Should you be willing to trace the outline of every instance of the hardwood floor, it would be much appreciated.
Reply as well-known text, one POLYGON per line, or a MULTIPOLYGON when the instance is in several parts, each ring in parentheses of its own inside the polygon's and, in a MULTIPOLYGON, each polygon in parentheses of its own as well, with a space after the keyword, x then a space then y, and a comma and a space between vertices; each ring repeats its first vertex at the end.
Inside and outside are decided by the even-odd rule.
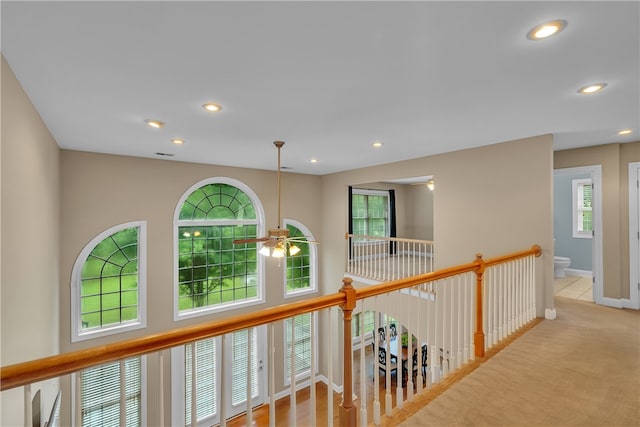
MULTIPOLYGON (((277 427, 294 425, 303 426, 310 425, 310 392, 308 387, 296 393, 296 423, 291 422, 290 400, 288 396, 276 401, 276 423, 277 427)), ((328 398, 326 384, 318 382, 316 386, 316 405, 314 409, 316 414, 316 425, 321 426, 327 425, 327 406, 328 398)), ((372 371, 373 361, 371 347, 367 346, 365 351, 366 381, 366 391, 369 403, 367 409, 368 418, 372 419, 373 414, 372 399, 370 399, 374 392, 374 384, 372 371)), ((252 426, 265 426, 269 424, 269 406, 266 404, 254 410, 252 426)), ((354 354, 354 392, 360 395, 360 351, 356 350, 354 354)), ((333 424, 338 427, 339 406, 341 402, 341 394, 333 392, 333 424)), ((246 417, 242 415, 227 422, 227 426, 234 427, 247 426, 246 417)), ((384 377, 380 372, 380 394, 381 412, 384 413, 385 407, 385 396, 384 377)), ((396 389, 397 385, 395 372, 391 380, 392 407, 396 407, 396 389)), ((406 399, 407 388, 403 387, 404 398, 406 399)), ((354 402, 360 411, 360 401, 354 402)))

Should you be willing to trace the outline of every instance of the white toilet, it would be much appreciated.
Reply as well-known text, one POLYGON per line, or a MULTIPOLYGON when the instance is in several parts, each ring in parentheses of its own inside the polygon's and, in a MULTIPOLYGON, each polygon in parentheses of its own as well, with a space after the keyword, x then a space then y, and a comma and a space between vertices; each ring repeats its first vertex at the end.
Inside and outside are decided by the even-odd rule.
POLYGON ((570 265, 571 261, 571 259, 566 257, 554 256, 554 277, 557 278, 563 278, 566 276, 565 273, 565 269, 570 265))

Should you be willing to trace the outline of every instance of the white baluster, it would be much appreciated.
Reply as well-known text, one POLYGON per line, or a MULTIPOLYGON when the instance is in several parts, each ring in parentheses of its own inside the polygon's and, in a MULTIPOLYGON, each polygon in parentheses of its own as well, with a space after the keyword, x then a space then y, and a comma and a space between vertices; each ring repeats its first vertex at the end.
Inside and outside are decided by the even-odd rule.
POLYGON ((33 425, 32 404, 32 399, 31 386, 32 385, 28 384, 24 386, 24 427, 30 427, 33 425))
MULTIPOLYGON (((397 365, 396 363, 397 370, 396 375, 397 379, 396 394, 396 407, 400 410, 403 406, 403 398, 404 394, 403 389, 403 381, 404 381, 402 368, 403 362, 401 341, 402 327, 400 323, 398 318, 396 321, 396 331, 400 330, 399 331, 395 338, 396 339, 397 359, 397 365)), ((396 299, 397 313, 402 313, 401 300, 401 295, 400 291, 395 291, 394 295, 396 299)))
POLYGON ((296 389, 295 351, 295 316, 291 318, 291 327, 290 340, 291 344, 290 353, 290 417, 290 424, 294 426, 296 425, 296 420, 297 416, 296 411, 297 402, 296 389))
POLYGON ((246 385, 247 389, 246 396, 246 421, 248 426, 251 426, 253 421, 252 406, 252 384, 253 368, 252 364, 253 358, 253 351, 254 351, 252 343, 253 339, 253 328, 246 329, 247 335, 247 381, 246 385))
POLYGON ((197 377, 196 373, 197 369, 196 348, 196 342, 190 343, 191 349, 191 426, 197 426, 197 401, 196 397, 197 391, 197 377))
POLYGON ((126 426, 126 368, 124 360, 120 360, 119 365, 119 387, 120 391, 119 396, 119 418, 121 426, 126 426))
POLYGON ((317 311, 311 313, 310 325, 311 331, 311 351, 310 370, 311 368, 310 377, 310 408, 314 408, 310 412, 311 418, 310 423, 311 427, 315 427, 317 416, 315 408, 316 408, 316 372, 317 368, 316 353, 317 349, 316 344, 317 339, 316 334, 317 311))
POLYGON ((360 422, 361 426, 366 427, 367 423, 367 409, 366 382, 366 371, 365 348, 365 334, 364 329, 365 307, 364 300, 360 300, 360 317, 359 315, 360 322, 359 328, 360 334, 360 400, 361 404, 360 413, 360 422))
POLYGON ((275 427, 276 423, 275 401, 275 348, 274 327, 274 323, 268 323, 268 338, 269 342, 268 346, 269 364, 268 378, 269 388, 269 423, 270 427, 275 427))
POLYGON ((165 425, 164 420, 164 355, 161 350, 158 354, 159 373, 158 396, 158 412, 159 410, 158 419, 158 423, 161 427, 165 425))
MULTIPOLYGON (((333 338, 331 335, 327 341, 328 377, 327 396, 327 422, 329 427, 333 426, 333 386, 334 382, 333 377, 333 338)), ((329 331, 333 331, 336 330, 333 325, 333 317, 334 317, 332 312, 333 308, 329 308, 328 311, 329 331)))
POLYGON ((379 317, 380 319, 380 314, 378 300, 378 296, 374 296, 374 305, 375 309, 373 343, 374 341, 372 358, 373 362, 374 394, 373 411, 373 420, 375 425, 379 425, 380 423, 381 412, 379 390, 379 371, 378 364, 379 342, 379 334, 378 330, 380 326, 379 317))
POLYGON ((75 378, 75 407, 74 405, 75 410, 74 425, 78 426, 82 426, 82 389, 81 385, 82 377, 82 371, 78 371, 74 376, 75 378))
MULTIPOLYGON (((226 415, 228 403, 227 404, 228 397, 231 393, 231 387, 228 383, 228 375, 223 371, 221 376, 220 387, 221 392, 220 395, 220 426, 222 427, 226 426, 226 415)), ((225 348, 227 344, 227 336, 223 335, 220 340, 221 344, 221 366, 227 366, 226 357, 226 352, 225 348)), ((233 339, 233 334, 229 336, 233 339)), ((192 394, 195 395, 195 392, 192 394)))

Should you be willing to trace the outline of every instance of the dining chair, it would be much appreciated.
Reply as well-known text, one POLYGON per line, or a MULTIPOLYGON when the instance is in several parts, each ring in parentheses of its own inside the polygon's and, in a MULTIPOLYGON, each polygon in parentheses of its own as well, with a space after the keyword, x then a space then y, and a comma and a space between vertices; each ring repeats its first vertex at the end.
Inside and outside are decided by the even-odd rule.
POLYGON ((393 337, 397 336, 397 328, 395 323, 391 323, 389 327, 390 327, 390 336, 393 337))
MULTIPOLYGON (((381 370, 385 376, 385 389, 386 387, 386 381, 387 359, 387 353, 385 347, 379 347, 378 352, 378 374, 381 370)), ((389 369, 390 373, 397 372, 397 363, 390 359, 389 362, 389 369)))
MULTIPOLYGON (((419 367, 418 360, 418 347, 414 348, 411 360, 412 365, 412 377, 413 383, 415 386, 418 371, 419 367)), ((407 366, 408 360, 403 360, 403 385, 405 385, 408 379, 408 375, 409 369, 407 366)))
POLYGON ((428 363, 427 351, 428 347, 427 344, 423 344, 421 348, 422 354, 422 358, 421 356, 422 361, 421 365, 422 369, 423 385, 426 385, 427 371, 428 366, 427 361, 428 363))

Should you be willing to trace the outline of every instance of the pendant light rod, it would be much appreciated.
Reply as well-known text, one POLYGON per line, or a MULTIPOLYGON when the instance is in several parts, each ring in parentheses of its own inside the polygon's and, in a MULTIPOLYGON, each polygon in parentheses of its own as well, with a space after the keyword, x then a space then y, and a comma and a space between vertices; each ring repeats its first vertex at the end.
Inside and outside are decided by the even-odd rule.
POLYGON ((278 148, 277 181, 277 213, 278 223, 277 227, 280 228, 282 223, 281 218, 281 159, 281 148, 286 144, 282 141, 274 141, 274 145, 278 148))

